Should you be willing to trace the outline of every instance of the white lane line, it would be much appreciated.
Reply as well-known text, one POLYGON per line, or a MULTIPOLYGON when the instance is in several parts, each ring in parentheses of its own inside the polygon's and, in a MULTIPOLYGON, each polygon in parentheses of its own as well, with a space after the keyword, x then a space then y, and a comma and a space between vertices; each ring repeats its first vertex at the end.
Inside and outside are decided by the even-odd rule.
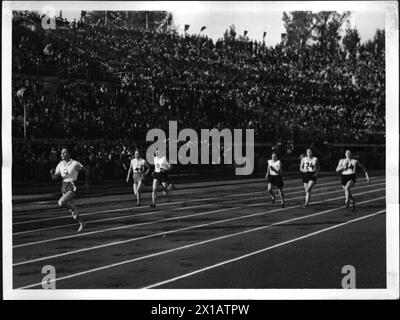
MULTIPOLYGON (((234 195, 226 194, 228 195, 224 195, 216 197, 201 198, 182 201, 178 201, 166 203, 162 203, 157 206, 166 206, 176 204, 180 204, 192 202, 205 201, 223 198, 226 197, 228 198, 238 196, 234 195)), ((94 214, 114 212, 132 210, 139 210, 140 208, 135 206, 131 207, 115 209, 111 209, 91 212, 86 213, 82 213, 81 216, 91 215, 94 214)), ((60 217, 55 217, 39 219, 35 219, 17 222, 14 222, 13 225, 18 225, 37 222, 54 220, 63 219, 69 219, 71 216, 62 216, 60 217)), ((265 191, 260 191, 258 192, 252 192, 242 193, 241 196, 249 194, 265 193, 265 191)), ((300 188, 303 186, 293 186, 285 190, 290 190, 300 188)), ((324 185, 338 184, 334 182, 324 183, 324 185)), ((66 210, 56 210, 61 212, 66 210)), ((383 180, 382 178, 378 180, 383 180)), ((188 192, 183 194, 190 193, 188 192)), ((265 182, 265 180, 261 182, 265 182)))
MULTIPOLYGON (((216 185, 205 186, 198 189, 207 190, 214 189, 214 191, 226 190, 226 186, 234 186, 241 187, 244 185, 252 187, 252 186, 256 187, 259 183, 266 183, 265 178, 254 178, 256 179, 236 180, 227 180, 232 183, 228 183, 216 185)), ((193 194, 193 188, 182 188, 177 191, 177 195, 193 194)), ((20 216, 33 214, 38 212, 36 211, 38 210, 32 211, 27 210, 25 211, 20 210, 14 213, 20 216)), ((124 193, 120 196, 127 198, 122 200, 123 201, 127 200, 133 202, 137 200, 132 199, 132 195, 124 193)), ((332 176, 325 177, 321 178, 320 184, 326 181, 330 181, 333 179, 337 180, 337 177, 332 176)), ((295 182, 299 180, 299 178, 291 178, 283 180, 288 183, 295 182)), ((115 199, 107 203, 101 204, 96 205, 106 205, 113 204, 120 201, 115 199)), ((47 208, 46 210, 63 211, 63 209, 57 208, 47 208)), ((52 203, 56 203, 56 199, 48 201, 43 201, 41 202, 50 204, 52 203)), ((114 198, 119 196, 117 194, 109 196, 114 198)), ((375 178, 379 179, 383 178, 383 176, 378 176, 375 178)), ((102 195, 98 194, 92 197, 98 197, 102 195)), ((40 202, 34 201, 31 203, 38 203, 40 202)), ((148 199, 151 199, 151 195, 149 195, 148 199)))
MULTIPOLYGON (((103 206, 106 205, 112 205, 118 202, 125 201, 134 202, 137 200, 132 198, 132 194, 127 195, 126 193, 121 196, 127 199, 118 200, 114 199, 113 201, 109 202, 94 204, 95 205, 103 206)), ((265 183, 265 179, 259 178, 259 181, 257 181, 246 183, 232 184, 235 186, 241 187, 244 185, 248 185, 256 187, 259 183, 265 183)), ((176 196, 182 196, 188 194, 193 194, 193 189, 180 189, 176 191, 176 196)), ((222 191, 226 190, 226 186, 219 185, 217 186, 210 186, 205 190, 210 190, 210 188, 213 188, 211 193, 218 191, 222 191)), ((38 211, 20 211, 16 212, 16 216, 21 217, 25 215, 29 215, 37 213, 38 211)), ((56 208, 50 208, 44 209, 48 211, 52 210, 54 212, 62 212, 66 210, 58 207, 56 208)), ((163 205, 174 204, 172 203, 164 203, 159 205, 163 205)), ((52 200, 48 203, 56 203, 56 200, 52 200)), ((112 212, 120 209, 112 209, 111 212, 112 212)), ((132 209, 138 209, 135 205, 132 209)), ((113 195, 114 198, 118 197, 118 195, 113 195)), ((331 180, 330 178, 326 178, 327 181, 331 180)), ((105 211, 99 211, 99 213, 103 213, 105 211)), ((84 202, 84 197, 83 199, 79 199, 84 202)), ((34 221, 41 221, 39 220, 31 220, 34 221)), ((107 213, 110 210, 106 210, 107 213)), ((150 198, 145 197, 149 200, 150 198)), ((208 193, 203 193, 206 194, 208 193)))
MULTIPOLYGON (((214 197, 191 199, 183 201, 178 201, 166 203, 162 203, 158 205, 158 207, 163 206, 196 202, 202 201, 206 201, 224 198, 237 197, 237 193, 232 195, 226 195, 214 197)), ((122 208, 116 209, 112 209, 90 212, 86 213, 82 213, 81 216, 85 216, 90 215, 102 213, 119 212, 131 210, 133 211, 142 209, 139 207, 134 206, 132 207, 122 208)), ((63 219, 70 219, 70 216, 66 215, 67 216, 60 216, 48 218, 36 219, 28 220, 24 221, 14 222, 13 225, 21 225, 25 224, 45 221, 49 221, 63 219)), ((251 192, 241 193, 242 196, 250 194, 265 193, 265 189, 264 191, 255 192, 251 192)), ((290 190, 299 188, 303 188, 303 186, 293 186, 284 190, 290 190)), ((339 181, 334 181, 327 183, 322 184, 327 185, 339 184, 339 181)), ((379 181, 383 181, 384 179, 379 179, 379 181)))
MULTIPOLYGON (((128 229, 139 226, 163 222, 173 220, 178 220, 184 217, 193 217, 213 213, 216 211, 214 210, 210 211, 201 212, 196 214, 192 214, 185 216, 181 216, 164 219, 152 221, 141 223, 137 223, 121 226, 108 228, 87 232, 79 233, 71 235, 52 238, 14 245, 13 248, 18 248, 23 247, 62 240, 69 239, 107 232, 111 231, 128 229)), ((340 192, 344 192, 341 190, 336 190, 327 192, 315 194, 313 196, 323 195, 335 193, 340 192)), ((238 208, 248 207, 261 206, 259 205, 270 203, 268 202, 252 204, 244 205, 238 208)), ((359 187, 355 190, 362 189, 377 186, 383 184, 375 184, 373 185, 368 185, 359 187)), ((235 208, 226 208, 219 211, 227 211, 237 209, 235 208)), ((300 197, 290 198, 293 199, 298 199, 303 197, 301 195, 300 197)), ((312 202, 315 203, 320 203, 318 202, 312 202)), ((373 190, 372 192, 377 191, 373 190)))
POLYGON ((223 261, 219 263, 208 266, 176 277, 149 285, 142 289, 149 289, 157 287, 185 278, 213 269, 217 268, 224 265, 248 258, 249 257, 286 245, 311 237, 336 228, 339 228, 346 225, 376 216, 385 212, 387 210, 382 210, 377 212, 364 216, 347 221, 339 224, 316 231, 293 239, 274 245, 255 251, 249 253, 235 258, 223 261))
MULTIPOLYGON (((341 206, 336 208, 326 210, 300 217, 285 220, 271 224, 234 233, 198 242, 191 244, 162 251, 154 253, 148 255, 111 264, 91 269, 73 274, 55 279, 51 279, 50 282, 60 281, 95 272, 104 270, 123 265, 138 261, 171 253, 190 248, 196 247, 204 244, 211 243, 216 241, 233 237, 269 228, 278 225, 288 223, 295 221, 301 220, 321 215, 339 210, 344 208, 341 206)), ((376 201, 380 200, 385 198, 385 196, 377 198, 360 202, 357 204, 359 205, 376 201)), ((25 289, 39 286, 42 284, 41 282, 17 288, 18 289, 25 289)))
MULTIPOLYGON (((199 208, 222 204, 233 203, 243 201, 243 199, 238 199, 236 200, 232 200, 215 203, 211 203, 173 209, 174 208, 163 210, 153 211, 136 214, 124 215, 115 217, 107 218, 85 221, 85 225, 101 222, 107 221, 118 220, 128 218, 133 218, 150 215, 157 214, 170 211, 178 211, 196 208, 199 208)), ((76 221, 75 223, 71 223, 49 227, 33 229, 12 233, 13 236, 26 234, 38 232, 42 231, 58 229, 72 226, 76 226, 76 221)), ((244 200, 257 199, 264 198, 269 196, 265 190, 264 191, 251 193, 256 194, 263 193, 264 196, 248 198, 244 200)), ((331 186, 325 187, 321 186, 320 188, 315 188, 313 191, 315 192, 320 191, 334 187, 335 186, 331 186)), ((285 197, 290 194, 302 193, 305 190, 298 190, 300 191, 289 192, 285 193, 285 197)), ((226 197, 239 197, 248 196, 248 194, 241 194, 237 195, 231 195, 226 197)), ((265 202, 261 203, 265 205, 265 202)))
MULTIPOLYGON (((219 220, 208 223, 186 227, 175 229, 168 231, 164 231, 157 233, 125 240, 117 241, 109 243, 84 248, 57 254, 34 259, 19 262, 12 264, 15 266, 24 265, 40 261, 48 260, 49 259, 62 257, 74 254, 98 249, 137 241, 156 237, 164 235, 170 234, 196 229, 226 222, 249 218, 256 216, 264 215, 270 213, 287 210, 300 207, 302 205, 297 205, 289 207, 266 211, 238 217, 219 220)), ((336 197, 338 198, 333 198, 327 201, 340 199, 342 197, 336 197)), ((371 192, 367 192, 356 194, 355 195, 370 193, 373 191, 369 191, 371 192)), ((215 213, 223 211, 224 209, 216 210, 215 213)), ((314 202, 316 203, 325 202, 324 201, 314 202)))

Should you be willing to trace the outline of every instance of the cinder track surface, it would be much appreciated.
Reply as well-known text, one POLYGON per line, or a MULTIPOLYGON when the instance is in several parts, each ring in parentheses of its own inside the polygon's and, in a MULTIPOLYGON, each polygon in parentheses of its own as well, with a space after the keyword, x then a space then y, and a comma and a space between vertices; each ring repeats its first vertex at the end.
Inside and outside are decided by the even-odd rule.
POLYGON ((42 266, 49 265, 56 267, 56 289, 212 288, 341 288, 342 266, 351 265, 356 268, 356 288, 386 288, 385 176, 374 176, 368 185, 360 176, 353 190, 358 205, 356 213, 343 207, 344 197, 339 177, 320 177, 313 191, 310 207, 303 209, 304 189, 300 179, 285 180, 286 207, 281 209, 278 194, 276 203, 272 204, 263 179, 248 179, 244 182, 237 180, 228 185, 186 189, 182 186, 172 193, 169 200, 161 196, 155 209, 149 207, 149 194, 145 194, 141 207, 136 207, 133 195, 117 195, 76 199, 77 204, 87 225, 83 233, 75 232, 78 226, 65 210, 57 208, 56 202, 41 201, 15 204, 13 210, 13 288, 41 288, 42 266))

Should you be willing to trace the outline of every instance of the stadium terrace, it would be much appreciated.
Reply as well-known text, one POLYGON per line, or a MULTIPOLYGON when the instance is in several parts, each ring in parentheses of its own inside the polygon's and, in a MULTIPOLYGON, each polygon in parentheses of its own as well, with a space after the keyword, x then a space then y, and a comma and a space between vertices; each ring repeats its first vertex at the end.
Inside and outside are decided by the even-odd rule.
POLYGON ((200 148, 200 164, 210 164, 210 159, 209 152, 211 147, 212 152, 211 161, 212 164, 221 164, 221 149, 224 157, 224 164, 232 164, 234 159, 235 164, 239 166, 235 170, 237 175, 248 175, 253 172, 254 164, 254 129, 246 129, 245 144, 246 152, 243 157, 242 129, 233 129, 233 141, 232 138, 232 130, 226 128, 220 131, 217 129, 201 129, 200 142, 196 131, 189 128, 182 129, 178 134, 177 127, 177 121, 169 121, 169 134, 167 138, 163 129, 150 129, 146 136, 146 141, 152 141, 156 138, 158 140, 148 147, 146 154, 147 159, 150 164, 153 164, 153 155, 156 149, 160 150, 162 154, 166 154, 167 142, 168 140, 168 157, 171 164, 179 163, 183 165, 190 164, 199 164, 199 146, 200 148), (184 144, 178 149, 178 142, 184 142, 184 144), (222 137, 223 143, 222 150, 220 143, 222 137))

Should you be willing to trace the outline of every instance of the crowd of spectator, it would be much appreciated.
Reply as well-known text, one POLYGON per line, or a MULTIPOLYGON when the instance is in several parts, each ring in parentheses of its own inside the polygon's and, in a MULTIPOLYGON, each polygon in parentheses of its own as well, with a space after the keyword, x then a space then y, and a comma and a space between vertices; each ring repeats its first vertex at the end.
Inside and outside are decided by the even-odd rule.
POLYGON ((257 142, 291 138, 301 142, 307 141, 354 142, 384 142, 384 136, 375 134, 385 130, 385 69, 384 52, 372 53, 362 48, 356 53, 350 53, 341 47, 328 49, 317 45, 305 46, 300 49, 279 44, 271 48, 258 41, 240 41, 233 39, 220 39, 215 42, 204 36, 171 34, 88 25, 81 23, 70 25, 58 21, 60 28, 44 31, 27 27, 27 20, 35 21, 39 17, 20 15, 15 18, 13 27, 20 31, 13 35, 13 72, 20 75, 13 78, 13 137, 22 137, 24 133, 24 110, 26 114, 26 133, 29 137, 46 139, 53 138, 81 141, 99 138, 112 141, 120 139, 143 140, 148 130, 155 127, 167 129, 169 120, 177 120, 179 128, 188 127, 198 130, 202 128, 253 128, 257 142), (32 68, 36 60, 47 65, 59 66, 57 78, 42 79, 32 68), (91 74, 103 75, 99 78, 91 77, 91 74))
POLYGON ((61 36, 61 30, 65 29, 76 33, 78 29, 78 23, 73 27, 63 21, 57 20, 56 29, 43 29, 41 25, 41 20, 39 14, 31 13, 25 15, 16 13, 13 19, 13 59, 12 61, 13 71, 20 73, 42 75, 52 75, 69 78, 82 78, 105 79, 110 76, 107 66, 103 64, 92 55, 78 48, 61 36))

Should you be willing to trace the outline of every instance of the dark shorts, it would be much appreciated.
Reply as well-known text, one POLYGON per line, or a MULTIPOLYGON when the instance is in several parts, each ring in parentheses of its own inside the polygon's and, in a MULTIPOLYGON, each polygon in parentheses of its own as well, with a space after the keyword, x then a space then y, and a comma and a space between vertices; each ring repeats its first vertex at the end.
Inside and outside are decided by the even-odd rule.
POLYGON ((74 192, 75 194, 77 190, 77 189, 74 183, 70 182, 62 182, 61 187, 61 192, 63 195, 70 191, 74 192))
POLYGON ((160 172, 153 172, 152 175, 153 179, 155 179, 159 181, 161 183, 168 183, 169 180, 168 177, 167 173, 164 171, 160 172))
POLYGON ((305 172, 307 173, 303 173, 302 176, 303 183, 309 183, 307 182, 312 181, 316 182, 317 181, 317 177, 315 172, 305 172))
POLYGON ((356 183, 356 176, 355 174, 343 175, 342 173, 341 178, 341 183, 344 187, 348 182, 349 180, 353 181, 353 183, 356 183))
POLYGON ((268 178, 268 183, 271 183, 269 184, 274 185, 279 188, 282 188, 284 184, 283 185, 283 180, 281 175, 268 175, 267 180, 268 178))

